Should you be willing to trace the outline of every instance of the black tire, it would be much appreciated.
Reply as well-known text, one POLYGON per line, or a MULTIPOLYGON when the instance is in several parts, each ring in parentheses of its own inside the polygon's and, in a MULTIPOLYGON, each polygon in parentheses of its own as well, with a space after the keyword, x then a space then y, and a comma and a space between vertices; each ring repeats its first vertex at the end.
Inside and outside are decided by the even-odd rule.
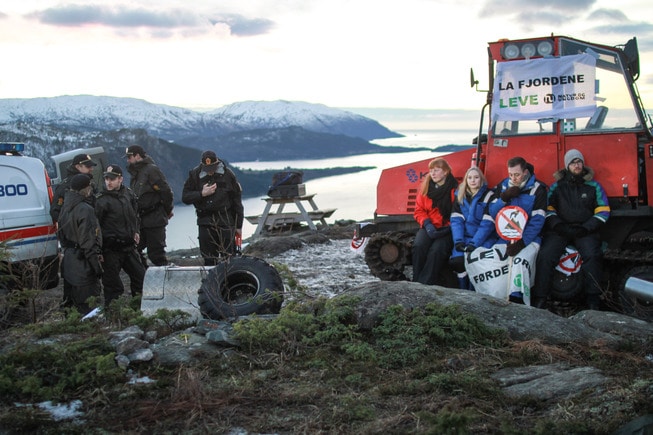
POLYGON ((583 276, 580 271, 569 276, 557 270, 554 270, 552 284, 552 298, 557 301, 567 302, 581 299, 584 293, 583 282, 583 276))
POLYGON ((210 270, 199 291, 198 301, 202 315, 208 318, 217 320, 253 314, 275 314, 279 312, 283 301, 283 283, 278 271, 272 266, 264 261, 255 257, 247 256, 237 256, 220 263, 210 270))

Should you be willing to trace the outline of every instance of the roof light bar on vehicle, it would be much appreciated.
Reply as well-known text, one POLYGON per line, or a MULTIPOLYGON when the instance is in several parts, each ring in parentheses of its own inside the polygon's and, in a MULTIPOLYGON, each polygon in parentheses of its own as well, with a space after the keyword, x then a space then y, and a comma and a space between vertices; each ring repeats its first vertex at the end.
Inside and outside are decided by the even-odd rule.
POLYGON ((533 57, 542 57, 552 55, 554 49, 553 42, 549 39, 536 42, 525 42, 521 43, 517 42, 507 42, 501 50, 503 58, 507 60, 514 60, 520 58, 529 59, 533 57))
POLYGON ((0 143, 0 152, 6 153, 9 152, 20 152, 24 151, 24 145, 25 144, 21 143, 3 142, 5 143, 0 143))

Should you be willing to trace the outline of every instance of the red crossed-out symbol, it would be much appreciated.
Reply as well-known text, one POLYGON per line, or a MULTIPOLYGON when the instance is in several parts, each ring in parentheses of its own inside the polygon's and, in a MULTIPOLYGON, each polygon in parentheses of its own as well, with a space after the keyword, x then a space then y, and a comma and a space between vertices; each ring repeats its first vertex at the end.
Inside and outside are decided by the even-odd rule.
POLYGON ((503 240, 513 241, 521 239, 523 234, 524 229, 528 220, 528 216, 524 209, 518 206, 506 206, 498 212, 495 222, 495 227, 498 234, 503 240))

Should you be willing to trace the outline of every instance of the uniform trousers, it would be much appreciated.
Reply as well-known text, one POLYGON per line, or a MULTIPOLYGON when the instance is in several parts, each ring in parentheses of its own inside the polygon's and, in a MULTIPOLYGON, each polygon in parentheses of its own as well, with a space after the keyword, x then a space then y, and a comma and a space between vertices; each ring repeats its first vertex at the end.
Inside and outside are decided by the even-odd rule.
POLYGON ((146 249, 147 251, 147 258, 156 266, 166 266, 168 263, 165 251, 166 243, 166 226, 161 226, 157 227, 140 228, 140 240, 138 246, 138 248, 143 265, 147 268, 147 260, 142 252, 146 249))
POLYGON ((206 266, 216 265, 220 258, 235 254, 235 228, 222 227, 215 224, 210 225, 198 225, 198 236, 200 251, 206 266))
POLYGON ((119 298, 124 292, 124 285, 120 276, 121 269, 128 275, 130 282, 131 297, 142 294, 145 271, 146 271, 135 248, 131 248, 115 249, 103 249, 103 256, 104 260, 103 265, 104 270, 102 279, 104 290, 104 296, 105 306, 109 306, 112 301, 119 298))

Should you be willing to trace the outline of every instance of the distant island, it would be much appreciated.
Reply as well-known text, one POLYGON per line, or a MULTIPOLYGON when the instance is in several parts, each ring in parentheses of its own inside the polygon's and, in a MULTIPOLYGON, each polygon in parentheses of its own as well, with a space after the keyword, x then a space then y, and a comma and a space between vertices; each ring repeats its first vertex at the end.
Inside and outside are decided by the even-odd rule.
POLYGON ((447 145, 443 145, 435 148, 433 152, 455 152, 460 151, 471 148, 475 148, 477 146, 475 145, 459 145, 449 144, 447 145))

